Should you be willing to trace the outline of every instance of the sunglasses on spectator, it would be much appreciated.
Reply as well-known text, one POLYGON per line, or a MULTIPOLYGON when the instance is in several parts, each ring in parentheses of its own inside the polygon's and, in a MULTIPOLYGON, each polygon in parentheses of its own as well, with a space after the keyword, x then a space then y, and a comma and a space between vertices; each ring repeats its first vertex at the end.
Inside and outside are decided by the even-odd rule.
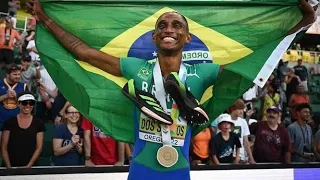
POLYGON ((20 103, 24 106, 31 105, 29 106, 34 106, 35 105, 35 101, 21 101, 20 103))
POLYGON ((81 113, 79 112, 67 112, 67 114, 79 115, 81 113))

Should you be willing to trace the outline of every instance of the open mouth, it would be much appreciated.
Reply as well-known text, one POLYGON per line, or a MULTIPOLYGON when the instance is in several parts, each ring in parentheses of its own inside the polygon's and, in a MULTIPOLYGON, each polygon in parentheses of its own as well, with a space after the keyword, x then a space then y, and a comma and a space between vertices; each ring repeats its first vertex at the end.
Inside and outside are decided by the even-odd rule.
POLYGON ((177 41, 176 38, 168 36, 162 38, 163 42, 168 43, 172 43, 177 41))

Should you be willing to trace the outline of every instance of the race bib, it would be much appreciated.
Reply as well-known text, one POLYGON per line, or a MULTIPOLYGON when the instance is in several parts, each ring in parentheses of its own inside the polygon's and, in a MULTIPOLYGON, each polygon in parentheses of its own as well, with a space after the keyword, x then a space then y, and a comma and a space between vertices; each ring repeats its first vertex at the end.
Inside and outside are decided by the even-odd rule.
MULTIPOLYGON (((162 143, 161 127, 158 121, 152 120, 147 117, 143 114, 141 113, 139 125, 139 138, 146 141, 163 144, 162 143)), ((170 127, 171 141, 171 145, 174 146, 183 146, 184 144, 185 137, 187 130, 187 121, 186 121, 181 118, 174 120, 174 122, 170 127)))

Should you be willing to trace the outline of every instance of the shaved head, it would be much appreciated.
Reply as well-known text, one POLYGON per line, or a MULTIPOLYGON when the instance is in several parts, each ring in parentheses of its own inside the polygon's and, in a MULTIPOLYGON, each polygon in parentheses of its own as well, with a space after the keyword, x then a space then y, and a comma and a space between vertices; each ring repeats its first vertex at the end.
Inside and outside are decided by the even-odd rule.
POLYGON ((156 24, 157 25, 159 21, 164 15, 168 14, 172 14, 172 13, 180 15, 182 19, 185 23, 186 25, 186 29, 189 34, 189 29, 188 22, 185 16, 184 16, 180 13, 176 11, 171 11, 173 12, 166 12, 164 13, 157 19, 156 24))

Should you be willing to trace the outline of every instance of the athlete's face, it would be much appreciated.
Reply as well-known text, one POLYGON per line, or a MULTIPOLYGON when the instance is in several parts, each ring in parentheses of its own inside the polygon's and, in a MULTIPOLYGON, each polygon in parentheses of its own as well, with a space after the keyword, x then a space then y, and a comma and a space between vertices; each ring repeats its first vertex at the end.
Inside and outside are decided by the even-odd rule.
POLYGON ((162 51, 170 53, 175 52, 182 50, 184 44, 190 42, 191 38, 191 37, 188 31, 188 27, 186 22, 184 20, 180 14, 172 12, 168 13, 166 13, 161 16, 157 21, 155 29, 155 31, 152 36, 153 40, 158 48, 159 48, 160 52, 162 51))

